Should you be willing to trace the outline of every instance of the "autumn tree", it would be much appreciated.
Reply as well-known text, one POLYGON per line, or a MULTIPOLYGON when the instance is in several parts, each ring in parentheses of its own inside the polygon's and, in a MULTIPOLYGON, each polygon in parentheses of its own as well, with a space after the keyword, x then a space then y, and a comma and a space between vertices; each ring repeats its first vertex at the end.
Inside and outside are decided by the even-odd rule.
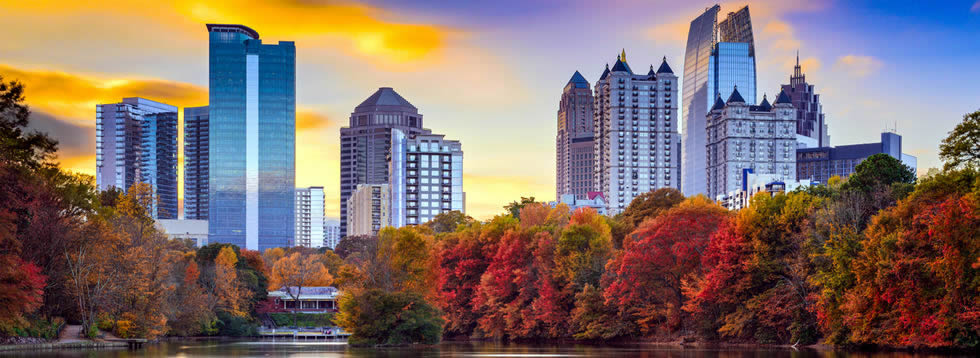
POLYGON ((965 115, 962 122, 957 125, 940 144, 939 158, 944 161, 947 170, 969 166, 975 166, 980 165, 980 111, 976 111, 965 115))
POLYGON ((375 245, 365 245, 363 252, 351 253, 347 257, 350 262, 343 270, 348 271, 348 275, 358 279, 345 281, 346 289, 340 300, 340 311, 335 319, 339 325, 352 334, 350 340, 355 344, 381 344, 434 343, 441 339, 442 323, 441 314, 431 302, 435 299, 434 283, 436 279, 432 263, 432 237, 423 233, 428 230, 414 227, 392 228, 388 227, 380 232, 375 245))
POLYGON ((724 225, 713 236, 702 258, 705 274, 686 292, 689 298, 684 310, 692 313, 704 334, 711 336, 718 335, 723 338, 755 341, 761 343, 814 343, 819 338, 813 302, 816 289, 812 284, 813 266, 809 260, 813 251, 809 233, 811 225, 809 219, 815 207, 819 206, 820 199, 801 192, 771 196, 766 193, 756 194, 749 207, 741 210, 731 225, 724 225))
POLYGON ((928 179, 907 199, 877 215, 866 232, 867 239, 854 262, 854 284, 846 293, 841 306, 845 324, 850 328, 847 343, 889 346, 937 347, 976 347, 980 338, 980 273, 974 265, 980 256, 980 180, 975 168, 959 171, 950 171, 928 179))
POLYGON ((214 291, 215 297, 216 307, 237 316, 246 316, 248 313, 248 293, 239 280, 236 265, 238 262, 238 256, 230 246, 223 246, 214 261, 214 279, 215 287, 214 291))
POLYGON ((43 289, 47 278, 40 272, 40 268, 30 263, 26 262, 14 255, 0 255, 0 334, 9 334, 14 327, 27 325, 26 315, 35 311, 40 307, 43 301, 43 289))
POLYGON ((701 256, 707 247, 710 238, 721 224, 727 220, 728 211, 702 197, 693 197, 681 203, 642 225, 630 235, 633 239, 625 240, 622 254, 609 263, 613 277, 604 294, 607 302, 616 304, 624 316, 632 317, 633 321, 647 333, 671 333, 682 329, 686 314, 681 309, 686 302, 683 292, 684 283, 699 276, 702 271, 701 256))
POLYGON ((376 248, 379 239, 375 236, 361 235, 355 235, 353 236, 347 236, 340 240, 340 241, 335 248, 334 251, 339 257, 346 260, 349 256, 356 255, 365 255, 369 252, 373 252, 376 248))
POLYGON ((611 225, 614 245, 618 248, 622 248, 624 239, 635 230, 645 221, 655 219, 658 215, 675 206, 684 200, 683 194, 675 188, 662 188, 656 190, 641 194, 635 197, 625 209, 614 217, 615 224, 611 225))
POLYGON ((479 336, 477 329, 477 320, 479 316, 474 310, 472 303, 480 283, 481 276, 487 269, 491 256, 504 231, 516 228, 516 220, 507 215, 502 215, 494 218, 486 224, 474 223, 462 229, 444 236, 434 246, 434 259, 437 272, 436 290, 438 297, 437 303, 446 316, 446 333, 455 336, 479 336))

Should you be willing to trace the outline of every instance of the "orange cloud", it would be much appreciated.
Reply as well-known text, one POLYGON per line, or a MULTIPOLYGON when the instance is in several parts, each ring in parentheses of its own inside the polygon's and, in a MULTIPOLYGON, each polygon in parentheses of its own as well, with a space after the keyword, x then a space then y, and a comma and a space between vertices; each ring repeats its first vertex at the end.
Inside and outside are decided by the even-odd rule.
MULTIPOLYGON (((446 46, 446 38, 451 33, 459 33, 458 30, 431 24, 416 24, 398 21, 398 15, 378 7, 350 1, 248 0, 199 0, 149 1, 104 0, 99 2, 98 15, 105 17, 111 15, 119 18, 140 17, 143 22, 170 26, 170 30, 198 36, 203 31, 203 23, 240 23, 256 29, 263 37, 301 42, 308 47, 311 41, 392 63, 408 63, 427 59, 446 46)), ((0 0, 0 4, 14 20, 18 14, 35 18, 34 24, 45 16, 56 17, 45 23, 46 28, 70 22, 70 17, 90 18, 94 13, 90 3, 75 1, 55 0, 12 1, 0 0)), ((127 31, 121 31, 116 37, 125 38, 127 31)))
POLYGON ((7 80, 18 80, 25 84, 27 104, 56 116, 67 117, 94 127, 94 114, 96 104, 119 102, 123 97, 142 97, 182 107, 208 104, 207 90, 196 85, 159 79, 122 79, 46 70, 26 70, 0 64, 0 72, 7 80))
POLYGON ((297 130, 316 129, 333 125, 334 123, 330 118, 323 114, 309 110, 301 109, 297 111, 296 118, 296 124, 297 130))
POLYGON ((865 77, 878 71, 883 65, 881 61, 871 56, 855 55, 847 55, 839 58, 835 65, 836 68, 844 71, 856 77, 865 77))

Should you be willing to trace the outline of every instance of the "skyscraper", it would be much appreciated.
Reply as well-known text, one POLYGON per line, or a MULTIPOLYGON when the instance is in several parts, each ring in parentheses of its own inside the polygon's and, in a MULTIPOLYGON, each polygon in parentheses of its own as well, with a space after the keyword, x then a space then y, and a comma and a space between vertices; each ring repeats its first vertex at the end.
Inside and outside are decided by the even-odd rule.
POLYGON ((190 220, 208 220, 208 169, 209 163, 208 159, 209 153, 209 107, 184 107, 184 218, 190 220))
POLYGON ((453 211, 465 212, 465 194, 463 190, 463 152, 459 141, 445 139, 445 135, 431 134, 405 135, 400 129, 392 129, 390 165, 390 225, 396 227, 426 223, 438 214, 453 211))
POLYGON ((151 211, 152 216, 157 219, 174 219, 178 218, 177 187, 177 107, 143 98, 133 97, 124 99, 119 103, 96 105, 96 176, 97 186, 101 191, 113 187, 126 191, 133 185, 140 182, 150 184, 157 199, 151 211))
POLYGON ((295 236, 294 245, 313 248, 319 248, 324 246, 324 191, 322 186, 315 186, 306 188, 296 188, 296 203, 295 236))
POLYGON ((556 198, 560 198, 566 194, 572 194, 578 199, 585 199, 588 192, 594 190, 593 175, 594 153, 594 101, 590 84, 577 70, 566 85, 563 90, 557 115, 558 121, 557 126, 556 149, 557 160, 556 171, 557 189, 556 198))
POLYGON ((827 147, 831 146, 827 125, 820 101, 820 96, 815 93, 813 85, 807 83, 799 63, 799 55, 797 55, 794 72, 790 79, 790 84, 782 86, 782 91, 788 94, 796 110, 796 131, 799 148, 827 147))
POLYGON ((707 117, 707 194, 709 198, 715 199, 741 189, 744 170, 748 170, 757 175, 770 175, 784 182, 796 182, 796 145, 794 112, 790 99, 785 93, 781 92, 774 103, 770 104, 765 96, 759 105, 751 105, 746 102, 738 89, 734 88, 728 100, 724 102, 719 96, 707 117))
POLYGON ((610 216, 620 212, 639 194, 665 187, 677 188, 679 184, 678 172, 680 139, 677 130, 677 77, 664 59, 656 72, 651 65, 648 74, 634 74, 627 62, 624 50, 612 68, 607 67, 595 85, 595 167, 594 172, 596 189, 604 195, 610 216))
POLYGON ((682 172, 681 189, 688 196, 707 192, 706 116, 716 97, 728 98, 733 88, 738 85, 742 97, 750 103, 756 103, 756 82, 754 40, 748 6, 729 14, 719 25, 718 18, 721 6, 715 5, 693 20, 690 27, 685 57, 684 75, 683 134, 682 172))
POLYGON ((348 199, 359 184, 387 184, 389 180, 389 157, 391 149, 392 129, 400 129, 405 135, 426 134, 431 133, 428 129, 424 129, 422 117, 418 109, 389 87, 382 87, 355 108, 349 119, 349 126, 340 129, 341 144, 340 193, 340 224, 342 236, 348 236, 348 199))
POLYGON ((209 241, 213 243, 229 243, 253 250, 291 246, 294 234, 295 132, 295 47, 293 42, 280 42, 276 45, 263 44, 256 31, 241 25, 207 24, 210 38, 209 91, 209 170, 208 197, 209 241))

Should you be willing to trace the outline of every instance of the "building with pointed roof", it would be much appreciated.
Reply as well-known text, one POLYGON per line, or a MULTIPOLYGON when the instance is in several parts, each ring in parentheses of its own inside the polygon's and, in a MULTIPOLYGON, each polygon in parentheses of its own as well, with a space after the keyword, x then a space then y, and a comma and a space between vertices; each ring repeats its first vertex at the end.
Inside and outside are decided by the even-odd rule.
POLYGON ((603 193, 609 216, 620 212, 639 194, 665 187, 678 188, 680 183, 678 174, 680 141, 678 131, 677 76, 673 74, 665 59, 660 67, 663 71, 654 72, 651 64, 648 74, 635 74, 630 68, 624 52, 619 55, 613 69, 605 71, 594 87, 595 154, 594 173, 594 190, 603 193))
POLYGON ((392 130, 397 129, 407 135, 431 134, 431 130, 423 128, 423 116, 416 107, 390 87, 381 87, 356 107, 349 119, 349 125, 340 129, 341 144, 340 155, 341 165, 340 192, 340 228, 342 238, 348 235, 348 199, 359 184, 389 184, 389 157, 391 149, 392 130))
POLYGON ((748 170, 760 175, 769 175, 786 182, 796 182, 796 146, 794 110, 791 103, 784 99, 786 93, 781 93, 776 102, 770 105, 766 97, 757 105, 747 104, 737 88, 733 89, 728 101, 722 102, 720 95, 716 96, 715 105, 707 115, 707 175, 706 179, 709 198, 720 199, 741 188, 743 171, 748 170))
POLYGON ((785 92, 796 109, 797 133, 799 147, 803 148, 830 147, 830 137, 828 133, 828 127, 820 99, 820 95, 815 93, 814 85, 807 83, 799 62, 799 54, 797 54, 794 72, 790 78, 790 83, 781 86, 783 92, 785 92))
POLYGON ((594 156, 594 102, 590 83, 576 70, 563 89, 557 113, 556 160, 556 198, 560 198, 564 195, 572 195, 576 198, 584 199, 588 192, 594 190, 593 172, 594 156))
POLYGON ((688 35, 684 70, 683 107, 683 140, 682 167, 683 171, 681 187, 683 193, 688 196, 706 192, 706 131, 706 115, 719 94, 722 98, 729 98, 734 86, 738 86, 741 97, 748 103, 756 103, 756 65, 753 33, 748 6, 730 14, 719 24, 718 15, 721 10, 720 6, 714 5, 692 21, 688 35))

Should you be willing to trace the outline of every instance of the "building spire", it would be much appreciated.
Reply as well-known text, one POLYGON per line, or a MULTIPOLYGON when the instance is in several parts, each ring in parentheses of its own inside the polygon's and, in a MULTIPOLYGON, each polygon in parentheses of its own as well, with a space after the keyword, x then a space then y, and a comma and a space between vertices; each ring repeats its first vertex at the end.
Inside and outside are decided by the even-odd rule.
POLYGON ((621 54, 621 59, 623 62, 627 62, 626 57, 625 48, 623 48, 621 54))
POLYGON ((792 86, 799 84, 805 83, 805 76, 803 75, 799 61, 799 50, 797 50, 796 63, 793 74, 790 81, 792 86))

